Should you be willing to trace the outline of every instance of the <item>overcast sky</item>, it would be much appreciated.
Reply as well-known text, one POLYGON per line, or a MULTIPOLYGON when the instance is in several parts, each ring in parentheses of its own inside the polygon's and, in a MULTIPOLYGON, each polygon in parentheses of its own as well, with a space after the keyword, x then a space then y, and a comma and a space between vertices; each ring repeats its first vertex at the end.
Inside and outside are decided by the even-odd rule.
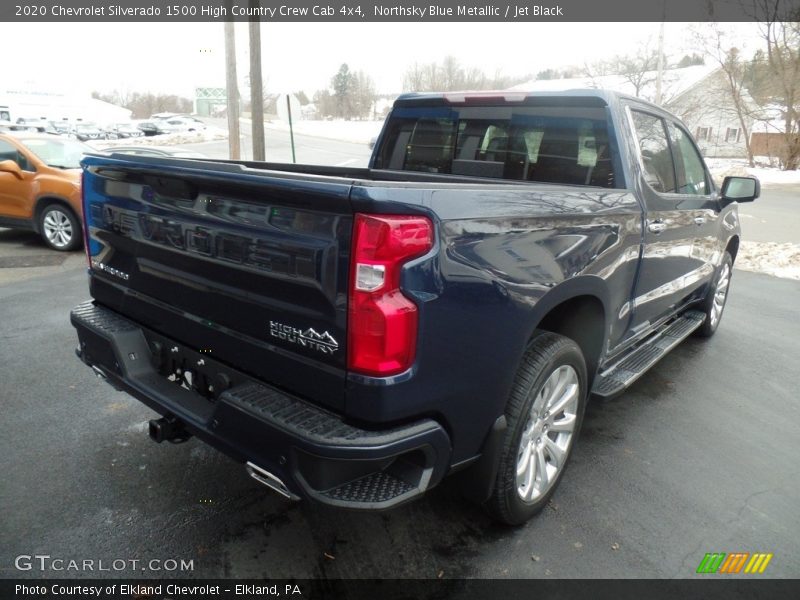
MULTIPOLYGON (((547 68, 578 65, 619 54, 631 54, 648 41, 655 47, 659 25, 654 23, 419 23, 263 23, 262 28, 263 71, 266 89, 275 92, 303 90, 310 94, 326 85, 342 63, 371 74, 379 93, 401 92, 403 73, 411 63, 438 61, 450 53, 463 65, 512 76, 534 74, 547 68)), ((1 23, 0 28, 0 55, 4 57, 0 89, 33 84, 42 91, 109 91, 116 89, 175 93, 190 97, 197 86, 224 86, 224 40, 222 23, 159 23, 65 24, 1 23)), ((688 24, 667 23, 665 27, 665 51, 676 59, 693 51, 688 24)), ((731 24, 737 44, 752 53, 758 45, 757 24, 731 24)), ((239 80, 248 72, 247 24, 236 24, 239 80)))

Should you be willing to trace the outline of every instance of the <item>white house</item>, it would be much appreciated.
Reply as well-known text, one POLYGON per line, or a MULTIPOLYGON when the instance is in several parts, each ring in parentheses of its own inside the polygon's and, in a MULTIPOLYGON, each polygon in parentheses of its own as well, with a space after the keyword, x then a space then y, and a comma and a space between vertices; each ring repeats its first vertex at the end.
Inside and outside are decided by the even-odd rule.
MULTIPOLYGON (((662 105, 682 119, 695 138, 703 154, 708 157, 746 157, 745 135, 727 88, 724 72, 718 67, 699 65, 677 69, 669 69, 662 72, 662 105)), ((551 80, 535 80, 514 86, 511 90, 530 91, 556 91, 580 88, 592 88, 614 90, 654 102, 656 94, 656 71, 642 73, 639 89, 624 75, 611 75, 551 80)), ((743 98, 752 112, 757 105, 745 90, 743 98)), ((752 129, 753 119, 746 116, 745 123, 748 130, 752 129)))

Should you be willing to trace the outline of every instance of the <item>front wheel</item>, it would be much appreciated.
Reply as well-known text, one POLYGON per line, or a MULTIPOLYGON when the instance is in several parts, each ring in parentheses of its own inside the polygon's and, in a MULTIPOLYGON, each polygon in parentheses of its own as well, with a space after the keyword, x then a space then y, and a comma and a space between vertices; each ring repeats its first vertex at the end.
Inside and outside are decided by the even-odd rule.
POLYGON ((706 317, 703 323, 696 331, 699 336, 704 337, 711 337, 718 328, 727 300, 732 271, 733 259, 729 252, 725 251, 722 263, 718 269, 713 283, 710 287, 703 306, 706 317))
POLYGON ((81 234, 80 223, 71 210, 59 204, 50 204, 42 210, 39 222, 39 229, 44 240, 51 248, 60 251, 68 251, 76 249, 81 242, 81 234))
POLYGON ((587 372, 584 358, 578 345, 569 338, 543 331, 533 341, 523 358, 505 412, 508 425, 505 436, 500 463, 492 494, 485 506, 493 517, 507 524, 516 525, 523 523, 542 510, 554 492, 563 474, 580 430, 587 397, 587 372))

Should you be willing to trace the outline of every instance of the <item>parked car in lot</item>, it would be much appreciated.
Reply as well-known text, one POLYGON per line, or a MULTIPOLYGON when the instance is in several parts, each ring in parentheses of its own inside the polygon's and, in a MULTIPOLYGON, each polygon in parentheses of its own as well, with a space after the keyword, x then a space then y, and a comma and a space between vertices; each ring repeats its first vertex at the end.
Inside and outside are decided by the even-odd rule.
POLYGON ((177 147, 144 145, 142 146, 113 146, 105 149, 105 152, 141 156, 179 157, 180 158, 208 158, 206 155, 177 147))
POLYGON ((68 122, 64 121, 49 121, 49 127, 48 132, 57 135, 61 135, 70 137, 74 137, 71 126, 68 122))
MULTIPOLYGON (((180 442, 193 434, 240 461, 254 479, 290 500, 304 498, 335 506, 367 510, 385 509, 416 498, 451 474, 459 473, 464 491, 500 521, 518 525, 543 509, 561 480, 579 435, 587 399, 618 395, 691 333, 710 338, 720 325, 741 235, 736 203, 753 201, 760 193, 755 178, 729 177, 717 189, 689 132, 674 115, 639 99, 599 89, 556 93, 410 94, 397 99, 366 169, 233 161, 185 161, 153 157, 94 154, 83 159, 91 300, 72 310, 81 358, 93 371, 161 414, 148 426, 152 440, 180 442)), ((733 359, 721 356, 723 371, 733 359)))
POLYGON ((65 138, 35 133, 16 132, 5 134, 0 133, 0 226, 21 229, 33 230, 41 235, 47 245, 56 250, 73 250, 81 244, 82 238, 80 226, 81 204, 80 190, 81 180, 80 161, 84 154, 94 150, 83 143, 65 138))
POLYGON ((141 121, 136 124, 137 128, 143 132, 145 136, 152 136, 170 133, 170 130, 164 126, 162 122, 157 120, 152 120, 148 121, 141 121))
POLYGON ((182 116, 178 113, 168 112, 164 112, 160 113, 155 113, 150 116, 150 120, 162 120, 182 116))
POLYGON ((108 139, 121 139, 141 137, 145 134, 143 131, 133 123, 117 123, 109 125, 105 130, 114 137, 108 139))
POLYGON ((32 118, 18 118, 11 127, 12 130, 17 131, 28 131, 44 133, 55 133, 56 131, 50 122, 44 119, 32 118))
POLYGON ((177 132, 193 132, 202 130, 206 128, 205 124, 198 120, 190 117, 172 117, 159 121, 162 127, 174 133, 177 132))
POLYGON ((79 141, 100 140, 107 139, 107 133, 97 125, 93 123, 78 123, 73 128, 73 133, 79 141))

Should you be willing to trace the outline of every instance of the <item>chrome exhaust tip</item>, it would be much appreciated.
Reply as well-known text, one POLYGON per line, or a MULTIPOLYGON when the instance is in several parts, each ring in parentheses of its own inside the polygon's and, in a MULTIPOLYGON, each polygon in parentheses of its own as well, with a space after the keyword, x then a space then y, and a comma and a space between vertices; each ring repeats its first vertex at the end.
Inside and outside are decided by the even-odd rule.
POLYGON ((251 477, 263 485, 271 489, 285 498, 294 501, 299 501, 300 497, 290 491, 286 485, 277 477, 271 473, 249 461, 246 464, 246 469, 251 477))

